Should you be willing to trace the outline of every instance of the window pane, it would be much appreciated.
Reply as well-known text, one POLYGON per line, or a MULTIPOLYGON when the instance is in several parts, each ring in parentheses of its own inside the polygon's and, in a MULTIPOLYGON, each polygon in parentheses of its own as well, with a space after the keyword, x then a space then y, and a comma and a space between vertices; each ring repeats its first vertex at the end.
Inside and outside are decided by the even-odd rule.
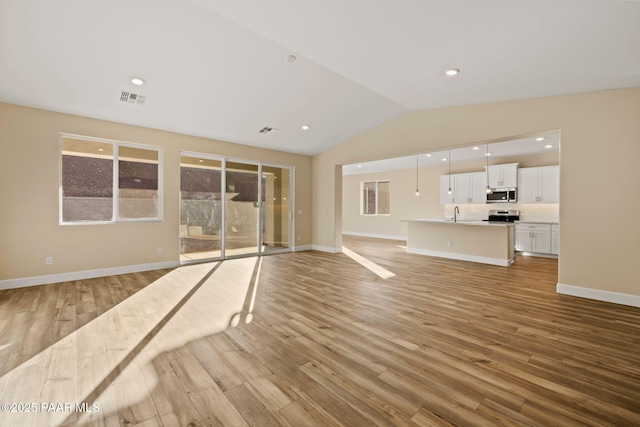
POLYGON ((378 182, 377 193, 378 205, 377 214, 389 214, 389 185, 390 185, 389 181, 385 181, 381 182, 378 182))
POLYGON ((259 220, 258 197, 258 166, 250 164, 227 162, 226 167, 225 219, 225 255, 238 255, 258 252, 258 228, 259 220))
POLYGON ((263 166, 262 170, 263 216, 262 241, 263 245, 261 249, 263 253, 266 252, 279 250, 289 247, 289 208, 290 186, 290 169, 281 167, 263 166))
POLYGON ((113 214, 113 148, 112 144, 68 138, 62 138, 62 222, 111 221, 113 214))
POLYGON ((376 213, 376 182, 363 182, 363 214, 368 215, 372 215, 376 213))
POLYGON ((119 219, 158 218, 158 164, 159 154, 158 150, 152 150, 120 146, 118 153, 118 215, 119 219))
POLYGON ((222 162, 219 160, 182 156, 181 160, 180 181, 180 252, 182 261, 198 259, 210 259, 222 257, 222 196, 221 191, 222 162))

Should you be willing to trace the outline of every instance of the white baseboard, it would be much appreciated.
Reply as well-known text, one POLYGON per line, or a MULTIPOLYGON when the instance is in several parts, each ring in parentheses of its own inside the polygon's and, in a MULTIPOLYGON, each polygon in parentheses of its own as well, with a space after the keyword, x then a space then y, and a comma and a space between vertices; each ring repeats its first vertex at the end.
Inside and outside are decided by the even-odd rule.
POLYGON ((65 273, 14 279, 0 280, 0 290, 10 289, 34 286, 63 282, 88 279, 115 275, 170 268, 175 268, 180 265, 178 261, 167 261, 161 262, 135 265, 118 267, 65 273))
POLYGON ((481 263, 487 264, 507 267, 511 265, 513 261, 507 260, 484 257, 462 254, 421 249, 411 248, 407 248, 407 253, 431 256, 451 259, 481 263))
POLYGON ((601 301, 636 307, 640 307, 640 296, 614 292, 576 286, 559 283, 557 283, 556 292, 561 294, 579 297, 601 301))
POLYGON ((337 248, 321 246, 317 245, 312 245, 312 250, 331 253, 339 253, 341 252, 341 248, 337 248))
POLYGON ((407 241, 407 236, 388 235, 382 234, 377 234, 357 232, 346 231, 342 231, 342 234, 363 237, 378 238, 382 239, 397 240, 407 241))
POLYGON ((293 250, 295 252, 305 251, 312 250, 312 245, 304 245, 302 246, 295 246, 293 250))

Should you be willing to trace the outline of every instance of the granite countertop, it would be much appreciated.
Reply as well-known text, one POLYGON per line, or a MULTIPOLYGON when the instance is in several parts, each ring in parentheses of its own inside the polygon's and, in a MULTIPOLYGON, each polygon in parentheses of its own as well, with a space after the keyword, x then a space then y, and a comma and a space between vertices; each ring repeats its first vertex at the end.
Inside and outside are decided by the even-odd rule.
POLYGON ((514 222, 518 223, 522 223, 539 224, 557 224, 560 222, 557 220, 553 220, 535 219, 531 220, 525 219, 521 219, 517 221, 514 222))

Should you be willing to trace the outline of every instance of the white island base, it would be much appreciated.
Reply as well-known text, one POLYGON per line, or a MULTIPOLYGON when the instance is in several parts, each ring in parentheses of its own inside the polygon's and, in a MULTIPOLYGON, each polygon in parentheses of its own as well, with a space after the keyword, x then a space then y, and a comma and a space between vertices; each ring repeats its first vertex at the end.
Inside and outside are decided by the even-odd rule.
POLYGON ((457 222, 441 220, 417 219, 413 220, 402 220, 408 223, 407 234, 407 253, 417 254, 468 261, 503 266, 510 266, 514 260, 515 230, 513 224, 476 221, 461 221, 457 222))

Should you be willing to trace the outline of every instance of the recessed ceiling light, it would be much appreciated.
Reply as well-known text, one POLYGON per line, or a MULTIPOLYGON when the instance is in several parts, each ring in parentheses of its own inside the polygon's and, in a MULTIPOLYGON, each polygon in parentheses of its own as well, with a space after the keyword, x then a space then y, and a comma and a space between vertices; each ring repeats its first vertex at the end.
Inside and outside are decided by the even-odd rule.
POLYGON ((479 146, 475 146, 471 149, 475 150, 479 150, 481 148, 479 146))
POLYGON ((306 124, 301 126, 302 130, 307 130, 311 127, 310 126, 306 124))
POLYGON ((201 159, 200 160, 199 158, 199 162, 202 163, 205 161, 201 159))
POLYGON ((443 162, 449 160, 446 158, 442 158, 442 160, 443 162))
POLYGON ((460 70, 455 68, 453 68, 445 71, 445 74, 450 77, 455 76, 460 73, 460 70))
POLYGON ((359 165, 356 167, 361 168, 362 168, 362 165, 359 165))
POLYGON ((550 149, 548 148, 553 148, 553 145, 551 144, 547 144, 549 145, 545 145, 545 148, 550 149))
POLYGON ((286 56, 286 61, 290 63, 292 63, 296 61, 297 59, 295 55, 294 55, 291 54, 286 56))
POLYGON ((432 154, 426 154, 426 157, 432 157, 432 154))
POLYGON ((546 139, 543 137, 538 137, 534 140, 538 141, 542 141, 546 139))
POLYGON ((103 152, 105 150, 102 148, 98 148, 99 153, 100 152, 103 152))
POLYGON ((143 79, 139 77, 132 77, 131 80, 132 83, 139 86, 143 85, 145 83, 144 79, 143 79))
POLYGON ((488 152, 484 155, 489 156, 493 155, 491 154, 493 153, 488 152))

